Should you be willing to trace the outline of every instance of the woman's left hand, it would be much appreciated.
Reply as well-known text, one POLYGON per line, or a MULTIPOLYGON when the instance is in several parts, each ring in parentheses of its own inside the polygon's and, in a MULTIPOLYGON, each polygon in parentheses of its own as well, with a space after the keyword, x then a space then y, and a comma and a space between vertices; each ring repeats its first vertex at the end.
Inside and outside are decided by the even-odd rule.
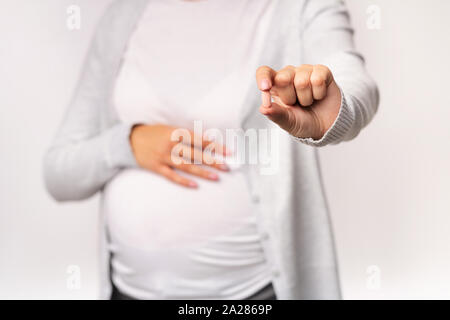
POLYGON ((319 141, 332 125, 338 116, 341 104, 341 92, 334 80, 332 73, 326 66, 320 65, 302 65, 298 67, 288 66, 278 71, 266 66, 259 67, 256 73, 256 78, 258 87, 262 92, 262 104, 259 111, 292 135, 301 138, 312 138, 319 141))

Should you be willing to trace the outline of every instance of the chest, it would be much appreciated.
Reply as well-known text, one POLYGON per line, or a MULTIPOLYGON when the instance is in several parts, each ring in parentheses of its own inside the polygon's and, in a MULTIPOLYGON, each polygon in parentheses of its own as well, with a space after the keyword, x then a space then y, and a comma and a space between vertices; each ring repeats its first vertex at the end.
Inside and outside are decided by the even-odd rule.
POLYGON ((194 4, 181 1, 174 5, 174 1, 150 1, 129 41, 114 91, 114 101, 118 114, 122 121, 134 123, 163 123, 171 125, 192 128, 194 121, 202 120, 204 127, 224 129, 240 127, 244 115, 246 94, 255 85, 254 74, 261 57, 270 22, 272 1, 268 0, 257 1, 247 0, 230 5, 229 1, 207 1, 194 4))

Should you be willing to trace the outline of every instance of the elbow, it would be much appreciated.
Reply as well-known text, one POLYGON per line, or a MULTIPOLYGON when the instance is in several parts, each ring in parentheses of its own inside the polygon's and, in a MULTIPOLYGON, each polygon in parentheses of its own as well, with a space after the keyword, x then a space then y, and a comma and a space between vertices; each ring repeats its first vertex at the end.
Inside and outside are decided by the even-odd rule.
POLYGON ((65 189, 61 187, 61 182, 58 178, 58 174, 56 169, 55 171, 55 164, 52 160, 52 151, 47 151, 44 157, 43 162, 43 174, 44 184, 46 189, 48 193, 54 200, 58 202, 62 202, 67 200, 63 191, 61 190, 65 189))
POLYGON ((96 192, 82 188, 76 184, 72 184, 70 179, 66 179, 64 176, 60 177, 54 175, 54 173, 49 173, 46 169, 44 172, 44 178, 46 190, 53 200, 60 203, 85 200, 93 196, 96 192))
POLYGON ((79 179, 74 179, 74 176, 68 168, 61 166, 57 160, 57 155, 52 151, 48 151, 44 157, 43 164, 43 176, 45 187, 49 195, 57 202, 64 202, 84 200, 94 195, 96 191, 92 191, 87 188, 85 188, 76 181, 79 179))
POLYGON ((80 200, 77 196, 76 198, 73 193, 67 190, 67 183, 64 183, 63 179, 59 179, 52 174, 54 173, 50 173, 46 170, 44 170, 44 179, 46 190, 53 200, 60 203, 64 202, 80 200))
POLYGON ((47 191, 51 198, 57 202, 62 202, 73 201, 78 200, 74 193, 70 191, 70 184, 68 180, 63 177, 48 160, 45 160, 44 163, 43 175, 45 187, 47 191))

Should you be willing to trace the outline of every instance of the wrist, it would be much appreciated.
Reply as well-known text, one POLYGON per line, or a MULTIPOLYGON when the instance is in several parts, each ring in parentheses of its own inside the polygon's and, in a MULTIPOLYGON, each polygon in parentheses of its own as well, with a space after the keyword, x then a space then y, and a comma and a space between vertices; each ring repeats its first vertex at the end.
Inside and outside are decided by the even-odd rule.
POLYGON ((340 89, 334 81, 328 88, 328 95, 333 98, 329 99, 330 104, 327 108, 327 112, 322 115, 320 123, 320 134, 319 140, 325 136, 328 131, 332 128, 338 117, 342 106, 342 94, 340 89))

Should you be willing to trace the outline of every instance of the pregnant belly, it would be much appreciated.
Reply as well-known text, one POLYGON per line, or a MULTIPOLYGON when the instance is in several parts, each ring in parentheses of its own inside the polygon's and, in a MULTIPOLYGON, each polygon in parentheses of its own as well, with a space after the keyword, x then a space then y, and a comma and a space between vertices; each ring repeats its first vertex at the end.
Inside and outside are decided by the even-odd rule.
POLYGON ((103 196, 103 208, 110 235, 113 243, 146 251, 165 249, 174 249, 191 248, 207 242, 216 237, 227 236, 246 228, 255 222, 254 212, 244 175, 239 170, 221 174, 219 182, 212 182, 198 179, 199 189, 190 189, 179 186, 154 173, 139 169, 127 169, 118 174, 105 188, 103 196))

